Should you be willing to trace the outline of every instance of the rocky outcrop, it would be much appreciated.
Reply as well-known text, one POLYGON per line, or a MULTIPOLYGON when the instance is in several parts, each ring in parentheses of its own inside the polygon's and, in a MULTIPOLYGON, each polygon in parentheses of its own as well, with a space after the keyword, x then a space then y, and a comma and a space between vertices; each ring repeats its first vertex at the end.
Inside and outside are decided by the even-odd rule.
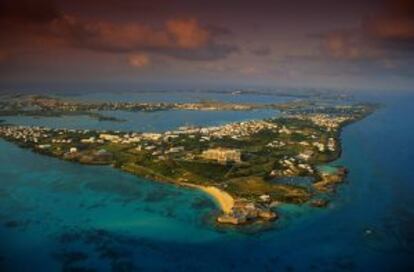
POLYGON ((271 221, 276 220, 278 216, 275 212, 270 210, 267 205, 260 205, 250 202, 239 201, 235 203, 235 204, 231 211, 222 215, 217 218, 217 223, 237 225, 252 223, 258 221, 271 221))
POLYGON ((229 224, 236 225, 245 224, 247 221, 245 217, 238 217, 233 214, 223 214, 217 218, 217 222, 220 223, 225 224, 229 224))
POLYGON ((328 205, 328 201, 323 199, 315 199, 310 202, 310 204, 313 208, 314 207, 320 208, 325 207, 328 205))
POLYGON ((343 181, 346 176, 348 172, 346 168, 342 167, 340 167, 333 173, 321 173, 321 179, 315 183, 314 184, 315 189, 316 189, 322 192, 332 191, 334 188, 336 184, 343 182, 343 181))

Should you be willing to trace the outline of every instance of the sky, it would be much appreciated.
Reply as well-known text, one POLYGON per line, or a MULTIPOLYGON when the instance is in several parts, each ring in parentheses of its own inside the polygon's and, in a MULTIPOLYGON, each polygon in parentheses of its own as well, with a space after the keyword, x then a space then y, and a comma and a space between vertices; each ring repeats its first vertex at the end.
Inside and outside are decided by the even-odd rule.
POLYGON ((262 87, 294 87, 354 89, 409 90, 414 86, 414 0, 337 0, 257 0, 253 1, 237 0, 193 0, 189 1, 161 0, 144 1, 140 0, 0 0, 0 89, 25 87, 42 88, 127 88, 132 89, 151 88, 262 87))

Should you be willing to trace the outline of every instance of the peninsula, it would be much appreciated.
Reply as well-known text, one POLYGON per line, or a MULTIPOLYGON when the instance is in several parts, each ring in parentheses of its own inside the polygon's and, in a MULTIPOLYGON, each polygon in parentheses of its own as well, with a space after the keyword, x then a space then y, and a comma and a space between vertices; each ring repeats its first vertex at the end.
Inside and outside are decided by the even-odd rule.
MULTIPOLYGON (((255 222, 271 221, 277 218, 277 207, 279 203, 308 204, 318 207, 326 205, 326 200, 319 198, 319 193, 333 190, 344 178, 347 171, 343 166, 328 172, 320 170, 320 166, 337 159, 341 153, 340 135, 342 127, 365 117, 374 111, 377 106, 369 104, 356 104, 328 106, 306 101, 281 104, 272 104, 272 108, 279 109, 283 114, 278 117, 262 120, 239 122, 213 127, 184 127, 162 133, 105 131, 94 130, 56 129, 40 127, 23 127, 4 123, 0 124, 0 137, 37 152, 66 160, 85 164, 102 165, 109 165, 127 172, 153 180, 200 189, 215 198, 222 211, 221 215, 217 217, 217 222, 237 225, 255 222), (303 178, 312 180, 310 185, 290 181, 303 178)), ((185 109, 198 110, 215 110, 220 109, 249 110, 270 105, 218 104, 196 104, 159 104, 157 110, 185 109)), ((54 101, 50 106, 52 111, 71 112, 70 107, 75 107, 74 111, 88 111, 92 108, 82 109, 77 102, 72 105, 54 101)), ((117 105, 123 110, 137 103, 117 105)), ((3 104, 2 109, 11 111, 10 104, 3 104)), ((21 105, 14 108, 15 112, 22 112, 21 105)), ((45 99, 50 102, 49 98, 34 98, 38 105, 40 99, 45 99)), ((114 104, 106 104, 113 110, 114 104)), ((41 107, 40 111, 47 111, 41 107)))

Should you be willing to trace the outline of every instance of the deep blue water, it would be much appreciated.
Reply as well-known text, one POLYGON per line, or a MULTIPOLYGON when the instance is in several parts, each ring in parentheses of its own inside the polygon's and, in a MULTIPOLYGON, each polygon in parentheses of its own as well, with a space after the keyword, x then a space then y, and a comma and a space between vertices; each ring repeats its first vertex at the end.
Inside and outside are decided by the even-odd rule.
POLYGON ((82 166, 35 154, 0 140, 0 269, 6 271, 45 271, 85 269, 95 269, 99 271, 325 271, 414 271, 414 166, 414 150, 412 143, 414 136, 414 106, 414 95, 362 96, 364 100, 383 102, 385 106, 369 117, 345 128, 343 132, 343 155, 337 164, 345 165, 350 171, 347 181, 336 193, 329 207, 325 209, 286 205, 279 209, 280 219, 259 232, 246 229, 217 228, 210 220, 217 210, 213 202, 200 192, 144 180, 107 167, 82 166))

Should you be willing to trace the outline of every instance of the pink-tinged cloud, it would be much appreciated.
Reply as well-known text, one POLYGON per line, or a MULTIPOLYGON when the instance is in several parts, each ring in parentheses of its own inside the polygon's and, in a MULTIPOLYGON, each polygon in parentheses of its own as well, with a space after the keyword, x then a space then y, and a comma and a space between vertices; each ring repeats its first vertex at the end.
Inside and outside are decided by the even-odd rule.
MULTIPOLYGON (((390 0, 386 8, 382 13, 371 16, 363 22, 363 26, 362 27, 365 32, 373 38, 393 43, 410 42, 414 42, 414 1, 410 0, 390 0)), ((398 44, 401 46, 405 46, 408 44, 398 44)))
POLYGON ((198 48, 204 46, 208 43, 210 39, 210 35, 207 29, 201 27, 196 19, 182 20, 174 19, 176 20, 171 20, 166 23, 166 28, 167 32, 173 36, 174 41, 178 47, 191 49, 192 48, 198 48))
POLYGON ((346 30, 336 30, 323 34, 321 43, 322 51, 326 56, 337 59, 355 60, 378 59, 388 58, 398 56, 412 52, 414 52, 414 1, 402 0, 389 0, 382 11, 373 15, 366 17, 358 28, 346 30))
POLYGON ((414 18, 402 18, 384 17, 376 18, 366 23, 367 30, 370 34, 379 39, 400 41, 409 40, 414 40, 414 18))
POLYGON ((8 59, 10 55, 9 52, 0 50, 0 62, 2 62, 8 59))
POLYGON ((106 51, 127 51, 159 49, 191 49, 195 50, 206 46, 211 40, 207 30, 202 27, 195 19, 172 19, 166 22, 162 28, 155 28, 145 24, 132 22, 128 23, 118 23, 106 21, 86 21, 76 17, 69 16, 65 16, 57 20, 54 20, 50 25, 50 31, 56 36, 67 40, 67 42, 75 46, 106 51))
POLYGON ((40 0, 40 7, 29 1, 25 0, 15 2, 7 0, 7 5, 0 5, 3 9, 0 13, 0 49, 7 51, 47 50, 47 48, 70 48, 85 49, 104 52, 121 53, 150 52, 156 54, 163 54, 178 58, 193 60, 207 60, 224 58, 236 50, 234 46, 225 45, 218 42, 216 34, 211 26, 202 26, 197 19, 192 17, 166 18, 156 27, 153 23, 131 20, 125 21, 91 17, 87 18, 74 14, 69 14, 56 8, 52 1, 40 0))
POLYGON ((208 31, 201 26, 195 19, 174 19, 167 21, 163 28, 155 28, 145 24, 133 22, 134 23, 119 23, 103 21, 86 21, 75 17, 65 16, 52 22, 47 28, 52 36, 59 37, 66 40, 68 44, 79 47, 105 51, 127 51, 150 50, 175 49, 198 49, 207 46, 211 41, 208 31))
POLYGON ((331 58, 341 60, 361 60, 374 59, 382 57, 382 51, 377 48, 373 47, 371 43, 367 40, 359 32, 351 31, 333 31, 328 33, 323 36, 322 43, 321 45, 323 54, 331 58))
POLYGON ((139 53, 138 54, 134 54, 129 56, 128 59, 130 66, 137 68, 142 68, 150 64, 150 59, 147 54, 139 53))
POLYGON ((338 32, 334 32, 327 34, 323 42, 323 47, 326 53, 330 56, 334 58, 343 59, 356 59, 360 57, 361 53, 355 41, 351 35, 346 33, 338 32))

